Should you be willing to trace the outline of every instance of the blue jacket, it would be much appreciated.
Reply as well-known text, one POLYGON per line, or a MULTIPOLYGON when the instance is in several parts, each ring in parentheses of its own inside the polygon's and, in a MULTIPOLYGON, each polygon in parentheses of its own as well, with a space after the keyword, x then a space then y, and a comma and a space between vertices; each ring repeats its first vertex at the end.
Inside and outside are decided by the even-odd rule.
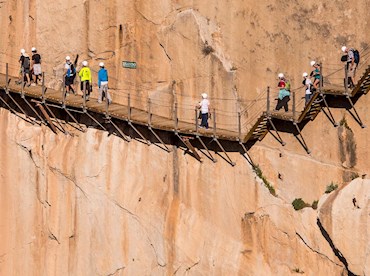
POLYGON ((108 81, 108 73, 106 69, 105 68, 101 68, 98 72, 98 87, 102 86, 101 85, 101 82, 104 81, 108 81))

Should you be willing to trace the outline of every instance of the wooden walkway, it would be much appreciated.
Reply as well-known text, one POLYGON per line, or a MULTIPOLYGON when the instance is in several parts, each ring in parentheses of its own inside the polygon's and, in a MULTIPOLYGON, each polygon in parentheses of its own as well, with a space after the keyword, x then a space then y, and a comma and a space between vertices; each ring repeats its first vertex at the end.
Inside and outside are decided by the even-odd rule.
MULTIPOLYGON (((0 85, 4 91, 0 92, 0 98, 5 97, 5 90, 12 94, 16 94, 21 95, 34 101, 44 101, 61 107, 64 106, 75 110, 92 112, 129 122, 133 124, 149 127, 158 130, 173 132, 177 135, 182 135, 186 137, 203 137, 232 141, 237 141, 241 144, 256 140, 262 140, 272 128, 277 132, 274 124, 279 120, 291 122, 295 125, 300 133, 298 126, 301 122, 308 120, 313 120, 325 106, 329 108, 326 102, 326 96, 331 95, 342 96, 347 98, 354 109, 351 98, 357 95, 367 94, 370 89, 370 65, 363 74, 354 89, 346 90, 342 87, 334 87, 326 86, 321 88, 319 92, 314 94, 309 103, 300 111, 296 111, 295 94, 293 96, 293 109, 289 112, 278 112, 270 110, 267 106, 266 111, 262 112, 255 122, 246 132, 242 132, 240 118, 239 119, 239 131, 214 127, 215 125, 206 130, 197 127, 195 123, 191 123, 172 118, 151 114, 150 111, 131 107, 129 103, 126 105, 122 104, 112 103, 109 107, 104 103, 99 104, 96 99, 92 99, 84 105, 84 101, 81 95, 68 95, 64 100, 62 92, 47 88, 43 98, 42 86, 37 86, 25 87, 22 91, 22 86, 15 83, 16 77, 8 77, 8 84, 7 86, 6 75, 0 73, 0 85)), ((281 143, 284 144, 278 133, 277 134, 281 143)), ((189 141, 182 140, 185 145, 189 141)))

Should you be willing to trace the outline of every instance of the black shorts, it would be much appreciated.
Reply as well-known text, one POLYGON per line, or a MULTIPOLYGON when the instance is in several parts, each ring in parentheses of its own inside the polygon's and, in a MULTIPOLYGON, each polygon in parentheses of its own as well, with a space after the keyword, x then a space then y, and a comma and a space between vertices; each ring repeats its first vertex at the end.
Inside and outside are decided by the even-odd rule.
POLYGON ((29 74, 30 72, 30 68, 23 68, 24 75, 25 74, 29 74))
POLYGON ((68 86, 72 85, 74 83, 75 75, 71 76, 67 77, 66 75, 65 80, 65 85, 68 86))

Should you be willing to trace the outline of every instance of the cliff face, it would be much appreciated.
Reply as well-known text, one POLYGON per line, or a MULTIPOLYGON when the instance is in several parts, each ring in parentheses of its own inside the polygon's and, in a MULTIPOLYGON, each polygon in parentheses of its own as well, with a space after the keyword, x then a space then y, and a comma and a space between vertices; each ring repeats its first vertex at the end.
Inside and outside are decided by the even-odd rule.
MULTIPOLYGON (((283 148, 270 135, 252 147, 250 154, 268 180, 276 189, 278 197, 273 197, 240 153, 229 153, 237 165, 232 167, 220 158, 216 164, 207 159, 201 164, 177 147, 169 154, 155 146, 148 146, 136 141, 128 143, 112 135, 93 129, 70 136, 56 135, 44 127, 32 126, 0 108, 0 275, 171 275, 175 274, 216 275, 286 275, 304 272, 308 275, 340 275, 344 270, 360 275, 369 275, 369 181, 357 179, 328 196, 320 197, 331 182, 340 184, 369 173, 368 129, 361 129, 349 114, 339 109, 332 110, 334 117, 344 123, 335 129, 322 112, 301 131, 313 154, 307 155, 293 135, 280 133, 288 145, 283 148), (291 203, 297 197, 310 203, 320 199, 318 211, 306 208, 298 212, 293 210, 291 203)), ((95 71, 99 61, 104 61, 110 71, 110 82, 115 102, 125 102, 129 91, 134 105, 144 107, 148 96, 152 99, 154 112, 169 114, 174 101, 179 103, 181 120, 191 120, 199 93, 207 91, 215 108, 223 111, 220 121, 226 127, 235 124, 235 112, 247 106, 246 119, 254 117, 256 111, 249 104, 269 85, 273 86, 278 71, 288 72, 294 86, 299 86, 301 73, 309 70, 309 60, 315 59, 336 68, 341 44, 355 45, 361 49, 369 45, 367 13, 369 2, 365 0, 318 3, 303 1, 242 1, 13 1, 0 2, 0 71, 4 73, 4 62, 9 62, 12 75, 16 75, 19 49, 36 46, 43 57, 48 86, 60 87, 61 66, 66 55, 80 54, 80 61, 87 58, 95 71), (136 61, 139 69, 131 70, 121 68, 122 59, 136 61)), ((370 101, 365 95, 355 105, 365 124, 369 125, 368 108, 370 101)))

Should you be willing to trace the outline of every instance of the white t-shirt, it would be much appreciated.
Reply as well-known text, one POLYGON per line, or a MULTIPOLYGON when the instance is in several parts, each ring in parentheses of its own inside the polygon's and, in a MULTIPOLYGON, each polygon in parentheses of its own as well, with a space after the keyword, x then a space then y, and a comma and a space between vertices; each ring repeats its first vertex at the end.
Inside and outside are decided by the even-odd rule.
POLYGON ((308 78, 307 77, 305 81, 306 89, 306 94, 312 94, 310 90, 311 84, 312 86, 312 81, 308 78))
POLYGON ((200 101, 201 113, 204 114, 205 114, 209 112, 209 107, 210 103, 208 99, 202 99, 201 103, 200 101))

